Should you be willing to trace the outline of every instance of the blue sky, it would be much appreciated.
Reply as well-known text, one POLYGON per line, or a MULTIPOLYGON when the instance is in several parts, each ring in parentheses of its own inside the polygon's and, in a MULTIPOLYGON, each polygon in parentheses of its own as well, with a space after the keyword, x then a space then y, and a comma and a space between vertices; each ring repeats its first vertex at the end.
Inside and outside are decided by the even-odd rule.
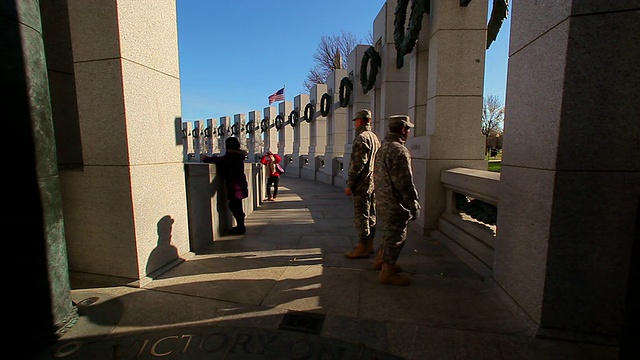
MULTIPOLYGON (((322 36, 338 35, 342 30, 353 33, 359 39, 366 39, 372 31, 373 22, 386 0, 326 0, 322 2, 312 2, 297 0, 266 1, 262 0, 177 0, 177 12, 182 109, 183 122, 225 116, 257 110, 261 111, 268 106, 268 97, 286 84, 285 100, 292 101, 295 96, 303 92, 303 82, 311 68, 315 66, 313 57, 322 36)), ((486 53, 485 95, 496 95, 504 102, 506 80, 509 28, 509 16, 503 24, 497 39, 486 53)))

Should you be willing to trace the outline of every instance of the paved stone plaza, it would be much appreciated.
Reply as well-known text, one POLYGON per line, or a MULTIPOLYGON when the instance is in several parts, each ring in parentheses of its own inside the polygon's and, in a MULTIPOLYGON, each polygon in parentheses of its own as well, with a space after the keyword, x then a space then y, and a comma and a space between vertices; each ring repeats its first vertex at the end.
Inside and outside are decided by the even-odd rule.
POLYGON ((529 322, 490 279, 482 277, 434 239, 411 232, 399 262, 413 280, 409 287, 384 286, 377 282, 377 272, 371 269, 372 259, 348 260, 342 255, 357 242, 352 219, 352 203, 340 187, 284 177, 277 202, 266 202, 247 218, 248 232, 244 235, 223 237, 203 252, 191 255, 178 265, 158 276, 143 288, 128 287, 108 278, 101 279, 82 277, 72 272, 72 298, 78 305, 80 319, 58 342, 38 355, 35 359, 307 359, 603 359, 616 359, 618 348, 538 339, 533 336, 529 322))

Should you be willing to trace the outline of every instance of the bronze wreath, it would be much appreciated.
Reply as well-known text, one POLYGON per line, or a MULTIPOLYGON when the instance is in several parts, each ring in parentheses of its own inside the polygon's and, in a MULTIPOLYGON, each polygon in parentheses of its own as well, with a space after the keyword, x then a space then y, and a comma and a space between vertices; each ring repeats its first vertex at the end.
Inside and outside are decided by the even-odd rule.
POLYGON ((265 132, 269 127, 269 119, 267 118, 265 118, 261 120, 260 127, 262 132, 265 132))
POLYGON ((238 123, 234 123, 231 127, 231 134, 234 135, 238 135, 239 133, 238 123))
POLYGON ((255 123, 252 119, 252 121, 249 121, 246 125, 246 129, 247 133, 253 133, 255 130, 255 123))
POLYGON ((192 135, 194 138, 198 138, 199 136, 198 129, 196 128, 192 130, 192 135))
POLYGON ((378 70, 381 64, 381 58, 379 54, 372 45, 365 52, 361 61, 360 76, 360 82, 363 88, 363 91, 365 94, 373 88, 375 84, 378 70), (371 61, 370 70, 367 74, 367 69, 369 61, 371 61))
POLYGON ((280 114, 276 116, 275 121, 275 125, 276 129, 280 130, 283 126, 284 121, 284 117, 280 114))
POLYGON ((315 113, 315 108, 314 104, 310 103, 308 103, 305 107, 304 111, 304 115, 306 122, 311 122, 315 113))
POLYGON ((409 0, 399 0, 395 9, 394 30, 394 40, 397 53, 396 64, 397 69, 403 68, 404 62, 404 55, 411 53, 416 43, 421 30, 423 15, 430 12, 430 0, 412 0, 411 13, 407 34, 404 29, 405 25, 407 9, 409 0))
POLYGON ((288 117, 288 119, 292 127, 294 127, 298 124, 299 120, 299 112, 295 109, 291 111, 288 117))
POLYGON ((212 130, 211 127, 208 127, 204 129, 204 135, 205 137, 210 138, 212 137, 211 130, 212 130))
POLYGON ((325 117, 328 115, 331 107, 331 97, 328 93, 324 93, 321 98, 320 105, 320 111, 322 116, 325 117))
POLYGON ((351 95, 353 88, 353 84, 351 80, 347 77, 343 77, 341 80, 339 88, 339 98, 340 106, 343 107, 347 107, 350 101, 351 95))
POLYGON ((221 136, 225 135, 226 129, 225 130, 224 125, 220 125, 217 129, 217 135, 219 136, 221 136))

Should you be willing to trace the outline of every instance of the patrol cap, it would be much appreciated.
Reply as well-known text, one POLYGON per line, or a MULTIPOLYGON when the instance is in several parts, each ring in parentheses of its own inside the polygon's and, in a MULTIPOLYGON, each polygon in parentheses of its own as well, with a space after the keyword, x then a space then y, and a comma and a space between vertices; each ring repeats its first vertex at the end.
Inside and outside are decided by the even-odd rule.
POLYGON ((410 117, 407 115, 393 115, 389 117, 389 127, 402 126, 400 125, 407 127, 414 127, 414 124, 410 122, 410 117))
POLYGON ((362 109, 357 112, 356 112, 355 116, 353 120, 354 121, 359 118, 361 119, 370 120, 371 118, 371 111, 368 109, 362 109))

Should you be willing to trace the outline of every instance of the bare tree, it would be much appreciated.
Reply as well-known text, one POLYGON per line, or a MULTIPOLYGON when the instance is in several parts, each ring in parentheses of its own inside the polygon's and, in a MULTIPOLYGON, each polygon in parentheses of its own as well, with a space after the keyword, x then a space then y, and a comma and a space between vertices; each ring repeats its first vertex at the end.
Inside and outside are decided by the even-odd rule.
POLYGON ((303 84, 304 88, 308 93, 315 84, 326 84, 329 73, 338 68, 347 68, 347 55, 360 43, 354 34, 343 30, 339 35, 322 36, 319 44, 313 57, 316 64, 314 68, 310 70, 303 84))
POLYGON ((502 134, 502 127, 504 120, 504 107, 497 96, 493 95, 489 95, 484 98, 483 104, 482 121, 481 129, 482 133, 485 137, 485 154, 488 150, 489 146, 489 138, 502 134))

